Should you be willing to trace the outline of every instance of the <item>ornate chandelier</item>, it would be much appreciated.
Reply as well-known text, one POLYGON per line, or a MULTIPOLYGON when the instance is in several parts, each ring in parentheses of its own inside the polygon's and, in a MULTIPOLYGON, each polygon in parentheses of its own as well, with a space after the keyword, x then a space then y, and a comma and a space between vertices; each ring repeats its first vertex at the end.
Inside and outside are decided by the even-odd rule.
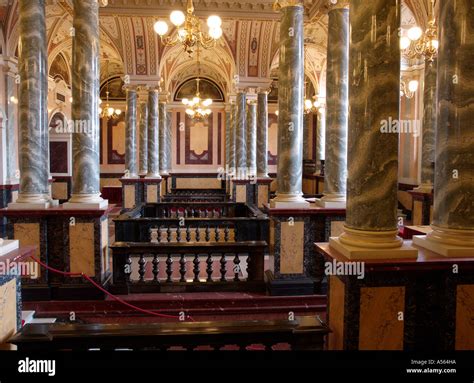
POLYGON ((196 94, 194 98, 190 100, 186 98, 183 99, 182 102, 187 108, 185 113, 196 121, 202 121, 209 116, 213 112, 208 108, 214 102, 210 99, 201 100, 200 91, 200 76, 201 72, 200 67, 199 52, 198 48, 197 55, 198 76, 196 79, 196 85, 197 89, 196 94))
POLYGON ((434 0, 431 0, 430 19, 428 23, 428 27, 424 33, 420 27, 414 26, 407 31, 407 35, 400 38, 400 48, 402 52, 402 55, 409 59, 418 58, 423 56, 431 62, 436 58, 439 46, 438 35, 438 31, 436 25, 436 20, 434 14, 434 0))
POLYGON ((116 109, 109 104, 109 93, 110 95, 109 88, 109 62, 107 59, 106 64, 106 77, 107 81, 106 86, 106 103, 104 107, 100 106, 103 102, 100 98, 99 100, 99 110, 98 108, 100 118, 109 119, 115 119, 119 117, 122 113, 121 109, 116 109))
POLYGON ((168 31, 168 25, 165 21, 159 20, 154 25, 155 32, 159 35, 162 42, 165 46, 174 46, 181 43, 185 51, 190 55, 193 53, 195 46, 201 46, 206 49, 215 47, 217 40, 222 36, 223 32, 221 27, 222 21, 220 17, 215 15, 208 16, 207 23, 209 29, 208 33, 202 32, 200 19, 194 15, 194 8, 192 0, 187 0, 187 10, 186 15, 180 10, 173 11, 170 15, 170 20, 172 24, 178 28, 177 36, 173 39, 170 36, 164 37, 168 31))

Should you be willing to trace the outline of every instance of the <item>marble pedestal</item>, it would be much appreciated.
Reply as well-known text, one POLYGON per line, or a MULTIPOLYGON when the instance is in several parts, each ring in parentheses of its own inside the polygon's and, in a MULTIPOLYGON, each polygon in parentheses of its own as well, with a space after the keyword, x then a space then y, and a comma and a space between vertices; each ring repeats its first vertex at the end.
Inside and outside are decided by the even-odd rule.
POLYGON ((141 178, 121 178, 120 181, 122 185, 122 210, 127 210, 132 209, 144 201, 143 183, 141 178))
POLYGON ((163 180, 162 178, 142 178, 143 188, 143 201, 146 203, 159 203, 161 200, 161 187, 163 180))
MULTIPOLYGON (((10 203, 15 202, 18 197, 19 188, 19 184, 9 184, 7 185, 0 185, 0 209, 7 207, 10 203)), ((6 219, 0 217, 0 238, 6 236, 6 219)))
POLYGON ((169 193, 169 186, 170 174, 162 174, 161 177, 162 177, 162 181, 160 187, 160 195, 163 196, 164 196, 169 193))
POLYGON ((21 327, 22 302, 21 283, 21 276, 16 273, 10 273, 7 265, 19 264, 21 262, 26 262, 35 250, 31 247, 20 248, 22 249, 17 248, 1 255, 0 260, 4 266, 3 269, 6 273, 0 272, 0 295, 2 298, 0 302, 1 324, 0 329, 0 350, 11 350, 12 346, 6 343, 10 337, 14 335, 21 327))
POLYGON ((432 222, 433 212, 433 194, 432 190, 426 189, 415 189, 408 192, 413 198, 412 212, 412 221, 413 225, 428 225, 432 222))
POLYGON ((300 209, 277 209, 265 207, 264 211, 270 218, 270 253, 273 258, 269 272, 269 290, 272 295, 296 295, 300 294, 307 295, 324 292, 325 288, 323 261, 322 257, 316 253, 313 244, 319 241, 327 241, 331 235, 337 235, 342 229, 345 213, 345 209, 323 209, 314 207, 314 204, 310 204, 310 208, 300 209))
MULTIPOLYGON (((59 270, 87 274, 106 287, 111 276, 111 260, 109 256, 109 237, 108 216, 111 209, 79 210, 66 209, 62 206, 43 210, 18 210, 4 209, 0 210, 0 216, 7 219, 7 233, 8 237, 19 241, 21 247, 28 246, 35 246, 34 255, 43 262, 59 270)), ((40 267, 38 278, 34 279, 26 278, 22 281, 23 299, 28 300, 95 299, 102 299, 105 295, 95 288, 91 284, 81 277, 72 278, 46 271, 40 267)))
POLYGON ((257 186, 256 181, 244 180, 231 180, 232 188, 232 200, 237 203, 245 203, 249 205, 252 205, 256 203, 256 192, 257 186))
MULTIPOLYGON (((317 243, 315 247, 317 252, 325 257, 329 281, 328 308, 328 322, 332 331, 328 340, 328 350, 390 350, 427 351, 470 350, 474 349, 474 324, 470 318, 474 301, 474 258, 458 259, 448 259, 432 252, 418 247, 418 258, 414 259, 374 260, 355 262, 349 260, 326 243, 317 243)), ((406 246, 412 246, 411 241, 407 241, 406 246)))
POLYGON ((273 182, 273 178, 267 177, 265 178, 257 178, 254 191, 255 192, 254 201, 258 208, 264 208, 268 204, 270 200, 271 184, 273 182))

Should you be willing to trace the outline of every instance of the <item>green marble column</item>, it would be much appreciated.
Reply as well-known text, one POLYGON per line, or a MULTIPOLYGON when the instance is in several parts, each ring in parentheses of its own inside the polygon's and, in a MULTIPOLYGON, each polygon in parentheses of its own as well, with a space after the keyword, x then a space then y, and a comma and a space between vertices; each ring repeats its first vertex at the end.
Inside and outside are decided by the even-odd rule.
POLYGON ((303 121, 304 99, 304 32, 303 27, 304 9, 302 4, 294 2, 283 2, 281 10, 280 36, 279 87, 279 94, 278 147, 278 183, 276 196, 271 202, 271 207, 290 208, 296 204, 304 205, 308 203, 303 199, 302 186, 303 158, 303 121))
POLYGON ((137 92, 135 88, 128 88, 127 91, 126 125, 125 134, 125 177, 130 178, 136 178, 138 174, 136 156, 137 158, 136 147, 136 134, 137 112, 137 92))
POLYGON ((382 129, 383 122, 398 118, 400 97, 399 91, 400 71, 400 54, 398 30, 400 26, 400 0, 352 0, 350 4, 349 109, 347 201, 345 231, 340 237, 330 239, 331 246, 350 259, 393 258, 417 257, 417 250, 403 245, 403 241, 398 235, 397 209, 398 173, 398 133, 384 133, 382 129))
POLYGON ((415 237, 414 242, 444 256, 455 257, 473 257, 474 253, 474 91, 474 26, 472 22, 474 15, 474 8, 471 0, 445 0, 440 3, 439 25, 440 39, 438 58, 438 101, 435 157, 434 198, 432 232, 425 237, 415 237))

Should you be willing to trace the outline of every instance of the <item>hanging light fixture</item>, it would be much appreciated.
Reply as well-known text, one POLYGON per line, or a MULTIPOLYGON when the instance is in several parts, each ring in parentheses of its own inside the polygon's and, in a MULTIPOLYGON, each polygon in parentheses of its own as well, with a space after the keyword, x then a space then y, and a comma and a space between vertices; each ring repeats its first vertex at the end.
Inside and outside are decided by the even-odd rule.
POLYGON ((400 37, 400 48, 402 52, 402 55, 409 59, 418 58, 423 56, 431 62, 436 58, 439 46, 438 33, 436 25, 436 19, 434 15, 434 0, 431 0, 430 15, 428 25, 428 27, 424 33, 420 27, 416 26, 413 27, 408 30, 405 36, 400 37))
POLYGON ((206 49, 215 47, 217 40, 220 39, 223 33, 222 28, 222 21, 220 17, 216 15, 209 16, 207 20, 208 29, 208 33, 201 32, 201 24, 200 20, 194 13, 193 0, 188 0, 186 15, 178 9, 170 13, 170 21, 178 30, 177 35, 174 39, 169 36, 165 37, 169 28, 167 22, 159 19, 154 25, 154 30, 159 35, 162 42, 165 46, 174 46, 181 43, 185 51, 190 55, 193 53, 195 46, 201 46, 206 49))
POLYGON ((197 121, 202 121, 209 116, 213 112, 209 108, 213 103, 212 99, 208 99, 202 100, 200 93, 200 78, 201 72, 199 54, 199 47, 197 53, 197 57, 198 75, 196 79, 196 85, 197 89, 196 94, 191 100, 185 98, 181 101, 186 107, 186 114, 190 117, 197 121))
POLYGON ((106 64, 106 102, 104 107, 102 107, 103 102, 100 98, 99 101, 99 116, 100 118, 109 119, 115 119, 119 117, 122 113, 121 109, 116 109, 109 104, 109 93, 110 95, 109 88, 109 62, 107 59, 106 64))

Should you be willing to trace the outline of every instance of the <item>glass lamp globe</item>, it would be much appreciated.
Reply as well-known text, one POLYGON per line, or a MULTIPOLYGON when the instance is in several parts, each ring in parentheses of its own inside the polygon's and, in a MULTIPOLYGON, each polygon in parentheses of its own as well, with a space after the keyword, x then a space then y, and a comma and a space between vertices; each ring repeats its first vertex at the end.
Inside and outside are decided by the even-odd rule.
POLYGON ((409 91, 412 92, 416 92, 418 89, 419 84, 417 80, 411 80, 408 85, 409 91))
POLYGON ((207 20, 207 24, 210 29, 216 28, 220 28, 222 24, 222 21, 220 17, 216 15, 211 15, 207 20))
POLYGON ((154 29, 157 34, 161 36, 165 35, 168 31, 168 24, 164 21, 157 21, 154 25, 154 29))
POLYGON ((185 98, 184 99, 183 97, 182 102, 184 105, 188 105, 189 101, 189 99, 185 98))
POLYGON ((115 111, 113 107, 109 107, 107 110, 109 115, 112 115, 114 112, 115 111))
POLYGON ((413 41, 416 41, 422 36, 423 32, 421 28, 417 26, 413 26, 415 27, 410 28, 407 33, 409 39, 413 41))
POLYGON ((404 36, 400 38, 400 49, 403 50, 407 49, 410 45, 410 39, 408 37, 404 36))
POLYGON ((185 16, 183 12, 178 10, 171 12, 170 16, 170 20, 173 24, 174 25, 178 27, 182 25, 185 21, 185 16))
POLYGON ((222 36, 223 32, 221 28, 219 27, 217 28, 210 28, 209 33, 209 34, 212 38, 216 40, 220 38, 222 36))
POLYGON ((122 112, 120 109, 116 109, 115 112, 117 116, 120 116, 122 112))

